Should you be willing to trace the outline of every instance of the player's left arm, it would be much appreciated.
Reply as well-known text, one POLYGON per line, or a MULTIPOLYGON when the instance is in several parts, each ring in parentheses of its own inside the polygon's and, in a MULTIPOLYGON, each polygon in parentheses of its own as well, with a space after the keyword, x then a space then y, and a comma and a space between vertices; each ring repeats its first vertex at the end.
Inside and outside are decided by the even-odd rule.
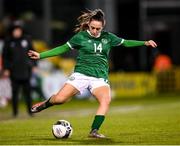
POLYGON ((145 41, 145 45, 148 46, 152 46, 150 47, 156 48, 157 46, 156 42, 152 40, 148 40, 150 41, 145 41))
POLYGON ((124 39, 122 43, 122 46, 129 47, 130 47, 145 46, 143 45, 148 46, 155 48, 157 47, 157 44, 152 40, 144 41, 130 40, 126 40, 124 39))

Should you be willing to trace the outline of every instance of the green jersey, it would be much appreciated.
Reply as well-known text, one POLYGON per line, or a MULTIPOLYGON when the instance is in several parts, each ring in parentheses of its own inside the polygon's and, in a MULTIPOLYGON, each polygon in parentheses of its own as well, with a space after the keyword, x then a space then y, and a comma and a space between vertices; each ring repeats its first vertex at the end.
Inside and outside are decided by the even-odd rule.
POLYGON ((81 31, 72 37, 67 43, 69 46, 70 47, 78 50, 79 52, 79 54, 77 58, 77 63, 75 67, 74 71, 77 72, 90 76, 96 77, 99 78, 104 78, 106 81, 108 78, 108 70, 109 72, 108 58, 110 50, 112 47, 120 45, 123 43, 124 39, 120 38, 113 34, 108 32, 102 31, 100 36, 97 38, 94 37, 90 35, 91 34, 87 31, 81 31))
POLYGON ((77 63, 75 67, 75 72, 84 73, 82 74, 99 78, 104 78, 106 81, 108 78, 108 69, 109 71, 108 62, 108 58, 109 52, 112 47, 117 46, 122 44, 125 47, 134 47, 141 46, 145 45, 145 41, 129 40, 127 40, 120 38, 113 34, 108 32, 102 32, 100 36, 97 38, 91 36, 89 31, 88 30, 86 31, 82 31, 73 36, 66 44, 57 47, 47 51, 40 53, 40 59, 59 55, 70 50, 70 48, 74 48, 79 50, 79 55, 77 58, 77 63))

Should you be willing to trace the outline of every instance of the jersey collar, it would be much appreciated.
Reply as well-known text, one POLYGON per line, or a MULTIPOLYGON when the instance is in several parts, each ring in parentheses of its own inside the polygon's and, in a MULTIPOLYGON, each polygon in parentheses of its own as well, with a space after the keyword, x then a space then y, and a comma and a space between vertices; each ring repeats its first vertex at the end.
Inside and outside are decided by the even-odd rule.
POLYGON ((87 30, 88 34, 93 37, 95 38, 99 38, 101 35, 101 33, 98 33, 100 34, 96 37, 91 34, 89 30, 87 30))

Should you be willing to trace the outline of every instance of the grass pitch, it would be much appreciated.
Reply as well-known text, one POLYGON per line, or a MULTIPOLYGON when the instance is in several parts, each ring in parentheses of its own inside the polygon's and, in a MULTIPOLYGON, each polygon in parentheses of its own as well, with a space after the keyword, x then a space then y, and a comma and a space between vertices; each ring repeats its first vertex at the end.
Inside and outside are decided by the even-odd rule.
POLYGON ((20 104, 20 112, 18 118, 11 118, 11 107, 9 106, 3 109, 0 109, 0 144, 3 145, 9 144, 7 145, 143 145, 176 145, 180 144, 180 96, 176 95, 167 95, 165 96, 159 96, 147 97, 135 99, 120 99, 112 100, 109 113, 106 117, 105 121, 101 128, 100 132, 107 136, 107 139, 96 139, 88 138, 87 136, 89 132, 91 124, 93 120, 95 111, 96 111, 98 105, 96 101, 82 100, 78 100, 74 99, 67 103, 63 105, 55 106, 38 113, 33 117, 29 117, 26 113, 24 104, 20 104), (74 132, 71 138, 67 139, 55 139, 51 132, 52 125, 59 119, 63 119, 67 120, 72 124, 74 132))

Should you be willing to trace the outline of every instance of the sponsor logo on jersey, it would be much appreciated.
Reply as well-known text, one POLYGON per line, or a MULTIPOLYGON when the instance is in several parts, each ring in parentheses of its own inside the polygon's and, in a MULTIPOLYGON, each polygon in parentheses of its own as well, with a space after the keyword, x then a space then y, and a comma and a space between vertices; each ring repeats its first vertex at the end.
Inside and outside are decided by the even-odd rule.
POLYGON ((92 41, 93 40, 88 40, 88 43, 91 43, 92 41))

